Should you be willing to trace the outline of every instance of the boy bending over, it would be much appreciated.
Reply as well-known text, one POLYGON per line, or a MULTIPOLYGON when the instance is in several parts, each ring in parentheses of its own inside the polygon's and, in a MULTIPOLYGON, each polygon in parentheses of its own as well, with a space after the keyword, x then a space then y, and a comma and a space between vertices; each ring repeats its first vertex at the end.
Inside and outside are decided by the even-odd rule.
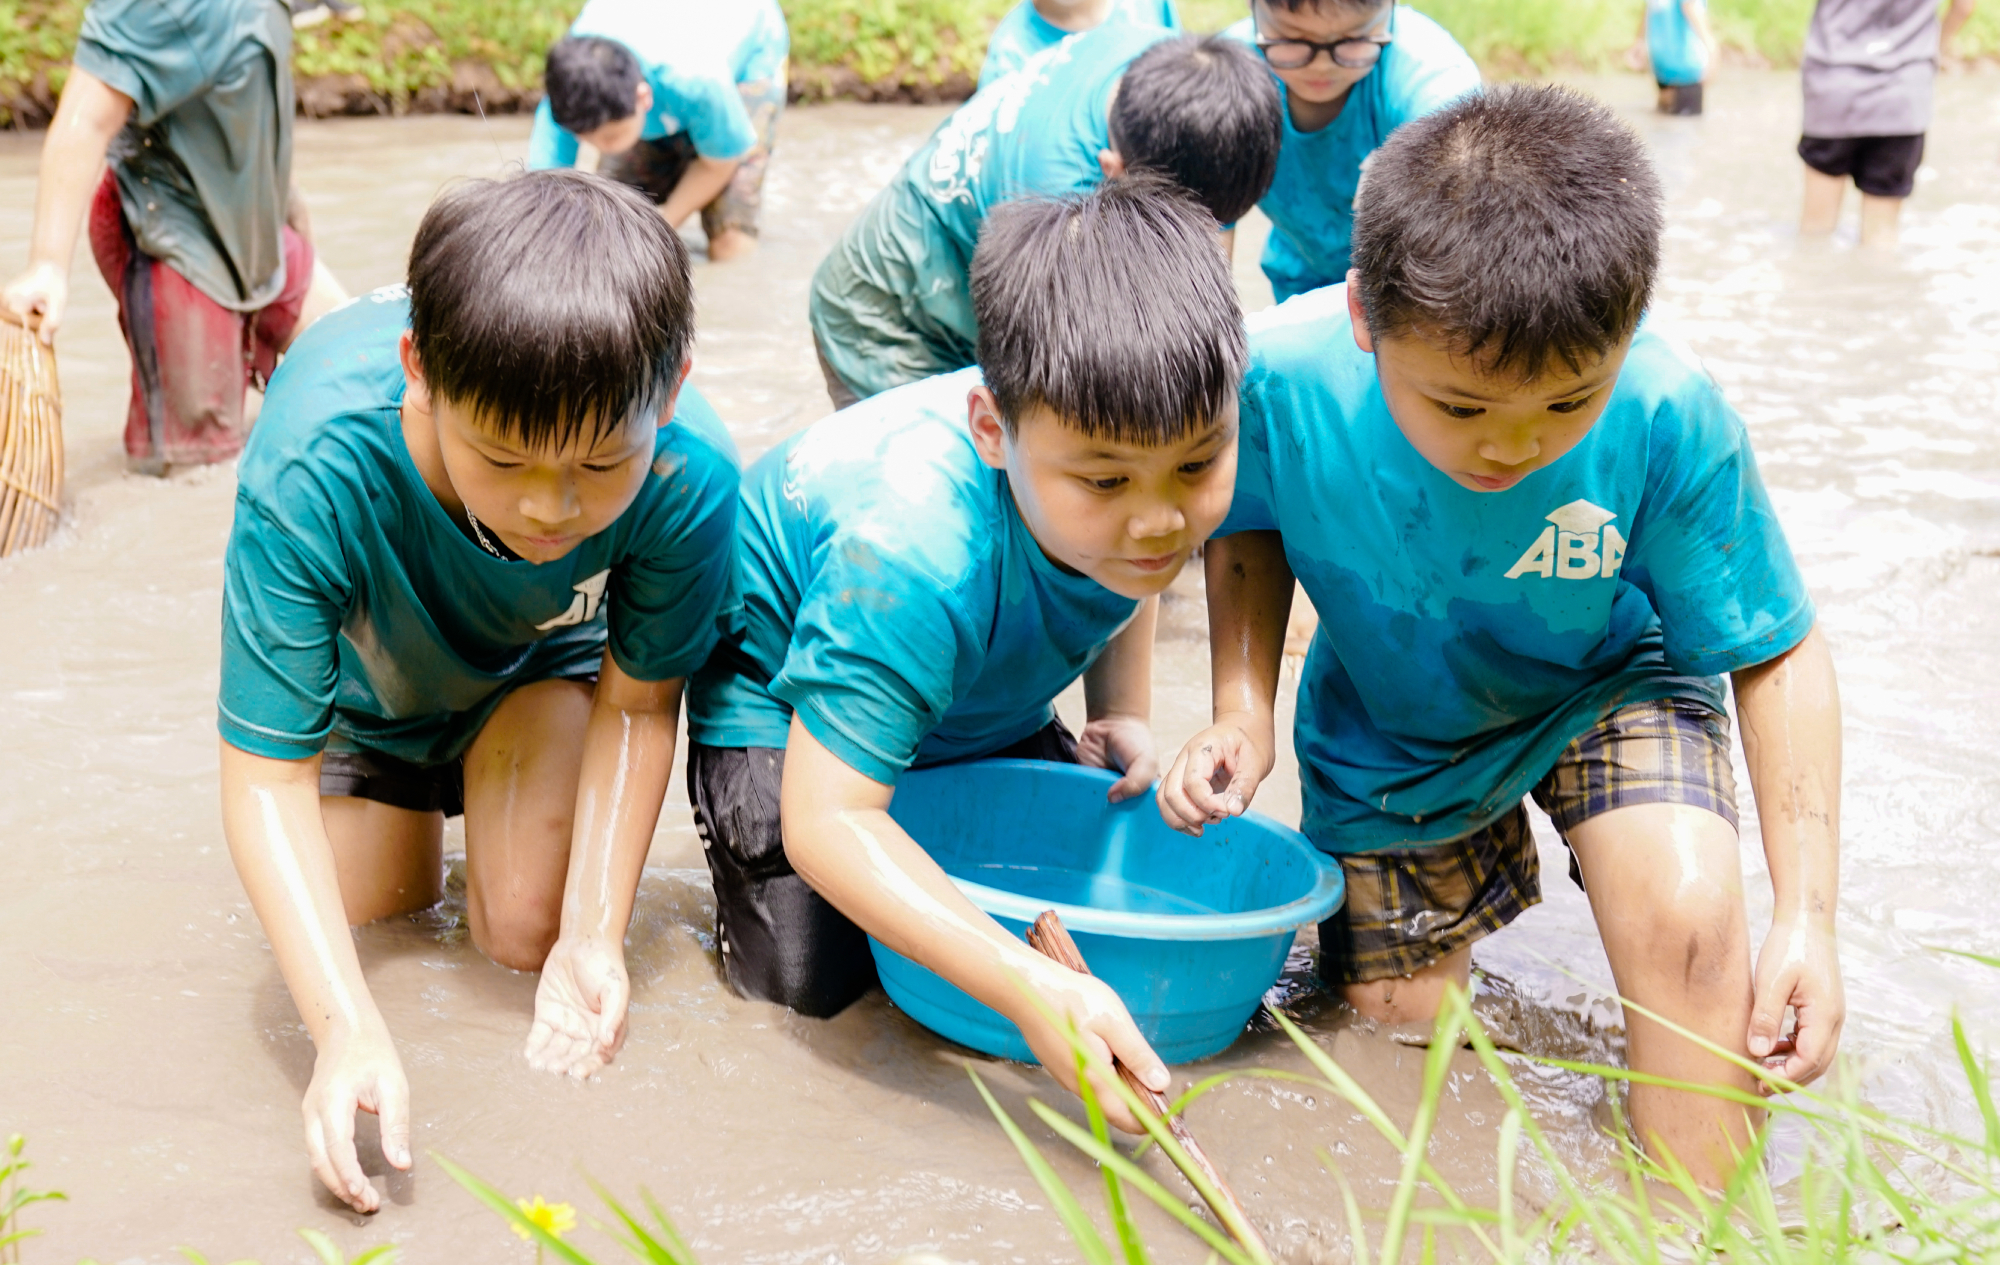
POLYGON ((1195 195, 1220 224, 1234 223, 1269 186, 1281 134, 1276 90, 1253 56, 1231 40, 1176 37, 1160 29, 1118 22, 1060 44, 958 108, 849 227, 814 275, 808 311, 829 393, 837 408, 900 385, 972 365, 978 329, 969 289, 969 268, 982 226, 993 206, 1018 197, 1080 192, 1139 168, 1167 175, 1195 195))
MULTIPOLYGON (((1623 995, 1798 1082, 1815 1078, 1832 1060, 1845 1010, 1834 942, 1841 730, 1833 667, 1739 418, 1689 355, 1641 324, 1657 271, 1662 218, 1658 183, 1638 139, 1605 108, 1566 90, 1516 87, 1469 98, 1402 130, 1376 155, 1362 190, 1350 284, 1295 301, 1255 336, 1242 402, 1243 445, 1235 507, 1207 555, 1217 724, 1192 740, 1160 787, 1162 813, 1186 830, 1241 812, 1273 764, 1272 702, 1294 574, 1324 616, 1300 682, 1296 736, 1307 834, 1344 864, 1349 904, 1321 928, 1324 974, 1360 1012, 1385 1022, 1428 1021, 1447 985, 1467 986, 1471 945, 1540 900, 1537 857, 1522 799, 1531 792, 1564 835, 1623 995), (1731 674, 1776 900, 1775 921, 1751 965, 1722 675, 1731 674)), ((1748 1112, 1717 1099, 1634 1084, 1630 1110, 1641 1140, 1716 1183, 1748 1140, 1748 1112)), ((1635 1013, 1627 1015, 1630 1066, 1651 1075, 1752 1090, 1754 1078, 1635 1013)))
POLYGON ((718 932, 728 979, 736 990, 822 1017, 842 1010, 876 981, 869 932, 1017 1023, 1037 1057, 1068 1086, 1076 1067, 1064 1037, 1021 993, 1016 980, 1159 1088, 1168 1075, 1113 991, 1040 956, 974 906, 886 812, 903 769, 987 757, 1041 758, 1122 769, 1113 800, 1144 793, 1158 771, 1148 719, 1155 600, 1226 512, 1234 475, 1236 389, 1246 351, 1237 300, 1207 212, 1161 180, 1135 178, 1075 200, 1016 202, 994 213, 971 268, 980 366, 897 390, 821 421, 764 457, 745 478, 737 570, 744 617, 693 682, 688 786, 717 892, 718 932), (1055 717, 1051 701, 1082 675, 1090 720, 1076 738, 1055 717))
POLYGON ((1115 21, 1170 30, 1181 29, 1171 0, 1021 0, 998 22, 990 35, 977 84, 981 90, 1019 69, 1027 60, 1071 36, 1115 21))
POLYGON ((738 480, 733 447, 711 409, 685 382, 693 336, 690 274, 681 241, 637 195, 589 175, 548 172, 454 188, 428 210, 411 251, 408 289, 380 290, 335 313, 298 345, 277 377, 244 459, 226 570, 220 709, 224 821, 232 854, 318 1053, 303 1109, 311 1165, 331 1191, 363 1212, 380 1202, 355 1160, 354 1111, 378 1113, 386 1158, 408 1168, 408 1081, 361 973, 348 926, 420 910, 440 899, 442 820, 465 813, 467 908, 474 943, 501 966, 542 972, 526 1053, 535 1065, 584 1077, 609 1060, 623 1041, 628 995, 622 941, 669 774, 683 679, 708 653, 730 578, 738 480))

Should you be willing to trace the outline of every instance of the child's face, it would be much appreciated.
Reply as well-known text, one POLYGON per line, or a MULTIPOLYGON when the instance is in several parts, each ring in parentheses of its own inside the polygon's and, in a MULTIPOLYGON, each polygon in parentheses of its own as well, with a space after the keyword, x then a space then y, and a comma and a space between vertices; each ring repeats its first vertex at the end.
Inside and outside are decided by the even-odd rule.
POLYGON ((599 127, 578 135, 578 139, 606 155, 622 154, 634 147, 642 137, 643 129, 653 104, 653 96, 649 85, 643 79, 635 91, 635 111, 626 117, 608 122, 599 127))
POLYGON ((1165 591, 1193 553, 1224 519, 1233 495, 1236 461, 1237 421, 1233 401, 1226 417, 1171 443, 1154 447, 1086 436, 1043 406, 1027 412, 1009 438, 991 393, 980 386, 969 397, 971 433, 982 458, 989 466, 1006 472, 1020 514, 1046 555, 1060 566, 1086 576, 1121 596, 1140 599, 1165 591))
MULTIPOLYGON (((1293 10, 1274 6, 1262 0, 1255 0, 1251 9, 1258 36, 1265 40, 1301 40, 1326 44, 1349 39, 1366 40, 1387 37, 1392 7, 1386 0, 1378 4, 1325 0, 1293 10)), ((1270 68, 1297 101, 1326 106, 1341 99, 1357 83, 1371 73, 1372 67, 1355 68, 1340 66, 1322 49, 1304 66, 1293 70, 1272 64, 1270 68)))
POLYGON ((1503 492, 1565 455, 1582 440, 1603 413, 1630 346, 1629 338, 1580 374, 1559 363, 1525 383, 1512 373, 1489 377, 1481 367, 1416 334, 1371 338, 1350 282, 1349 301, 1357 345, 1374 356, 1385 401, 1400 431, 1427 461, 1465 487, 1478 492, 1503 492))

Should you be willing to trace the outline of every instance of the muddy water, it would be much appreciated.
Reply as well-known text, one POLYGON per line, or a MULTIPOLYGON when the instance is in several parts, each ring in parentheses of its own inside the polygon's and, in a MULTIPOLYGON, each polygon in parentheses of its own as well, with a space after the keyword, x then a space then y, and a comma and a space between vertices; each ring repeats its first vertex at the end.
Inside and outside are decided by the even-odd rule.
MULTIPOLYGON (((62 353, 72 477, 68 522, 55 546, 0 568, 0 1132, 27 1132, 41 1185, 68 1190, 70 1203, 35 1208, 29 1260, 167 1261, 185 1243, 218 1259, 309 1260, 294 1228, 317 1226, 349 1249, 393 1241, 414 1261, 524 1261, 526 1249, 428 1163, 386 1179, 386 1209, 367 1223, 329 1203, 303 1165, 296 1108, 313 1056, 226 857, 214 799, 217 612, 233 475, 221 469, 156 481, 123 476, 117 451, 127 374, 107 295, 85 257, 62 353)), ((2000 979, 1938 956, 1934 943, 2000 953, 2000 934, 1978 897, 2000 891, 2000 790, 1989 757, 2000 737, 1993 617, 2000 578, 2000 444, 1988 423, 2000 335, 2000 98, 1991 79, 1947 79, 1923 183, 1895 258, 1796 242, 1795 81, 1747 73, 1713 84, 1707 120, 1657 120, 1639 78, 1594 81, 1654 142, 1670 190, 1672 230, 1661 310, 1699 349, 1747 417, 1842 668, 1848 735, 1844 940, 1851 1010, 1845 1046, 1874 1103, 1940 1123, 1962 1120, 1943 1024, 1954 1002, 1994 1042, 2000 979)), ((636 992, 630 1045, 607 1075, 581 1088, 530 1072, 520 1058, 534 981, 485 963, 465 938, 461 906, 358 933, 363 958, 412 1080, 418 1149, 453 1157, 508 1190, 591 1205, 583 1170, 625 1194, 649 1186, 711 1262, 879 1262, 920 1249, 968 1262, 1073 1260, 1066 1238, 973 1093, 963 1057, 875 998, 824 1024, 733 998, 717 980, 707 885, 677 779, 652 856, 629 946, 636 992)), ((772 174, 764 251, 752 262, 699 270, 703 332, 696 377, 752 455, 823 411, 802 311, 811 268, 844 222, 939 115, 931 109, 836 107, 793 112, 772 174)), ((355 290, 396 280, 414 223, 441 180, 500 171, 524 148, 523 122, 430 119, 325 123, 300 129, 298 167, 328 263, 355 290)), ((1196 1111, 1196 1125, 1289 1260, 1345 1260, 1335 1188, 1313 1157, 1328 1148, 1374 1205, 1394 1171, 1349 1113, 1316 1094, 1260 1083, 1221 1091, 1196 1111)), ((1544 1053, 1614 1055, 1619 1033, 1589 912, 1545 837, 1550 900, 1478 951, 1489 1006, 1518 1039, 1544 1053)), ((1420 1055, 1314 998, 1304 953, 1288 990, 1294 1013, 1402 1119, 1411 1110, 1420 1055)), ((1183 585, 1165 623, 1156 708, 1163 747, 1200 725, 1207 686, 1198 591, 1183 585)), ((1481 1075, 1456 1066, 1436 1155, 1470 1196, 1488 1194, 1497 1099, 1481 1075)), ((1531 1085, 1545 1121, 1578 1156, 1600 1155, 1604 1103, 1589 1083, 1538 1075, 1531 1085)), ((0 157, 0 266, 23 258, 36 150, 5 137, 0 157)), ((1255 1031, 1205 1068, 1301 1065, 1279 1036, 1255 1031)), ((976 1063, 1015 1111, 1049 1083, 1020 1069, 976 1063)), ((1744 857, 1757 918, 1769 904, 1750 819, 1744 857)), ((1283 773, 1259 806, 1295 815, 1297 779, 1283 773)), ((1270 301, 1254 271, 1255 224, 1242 244, 1245 300, 1270 301)), ((1162 1229, 1158 1259, 1199 1261, 1202 1254, 1162 1229)), ((1052 1147, 1060 1171, 1081 1188, 1094 1174, 1052 1147)))

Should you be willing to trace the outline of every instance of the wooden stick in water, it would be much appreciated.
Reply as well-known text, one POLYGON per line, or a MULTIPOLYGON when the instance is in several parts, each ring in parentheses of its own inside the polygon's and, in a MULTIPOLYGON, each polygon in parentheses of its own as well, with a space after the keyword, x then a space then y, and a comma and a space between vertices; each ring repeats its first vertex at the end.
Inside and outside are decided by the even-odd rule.
MULTIPOLYGON (((1172 1135, 1220 1197, 1223 1207, 1205 1198, 1218 1223, 1244 1247, 1269 1259, 1269 1250, 1233 1192, 1179 1114, 1170 1114, 1170 1099, 1146 1086, 1126 1064, 1114 1058, 1114 1069, 1155 1115, 1161 1117, 1172 1135)), ((1026 935, 1029 945, 1045 956, 1078 973, 1088 975, 1090 971, 1075 942, 1054 910, 1046 910, 1038 916, 1026 935)))

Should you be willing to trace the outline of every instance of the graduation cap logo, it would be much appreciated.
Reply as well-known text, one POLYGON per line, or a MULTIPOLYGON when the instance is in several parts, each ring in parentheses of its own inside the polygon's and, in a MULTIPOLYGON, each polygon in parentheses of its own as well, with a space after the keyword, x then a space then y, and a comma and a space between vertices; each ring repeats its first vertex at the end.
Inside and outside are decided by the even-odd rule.
POLYGON ((1543 529, 1537 539, 1506 574, 1506 578, 1517 579, 1527 576, 1573 580, 1615 577, 1623 561, 1628 542, 1612 523, 1619 515, 1581 498, 1551 511, 1544 517, 1553 525, 1543 529))

